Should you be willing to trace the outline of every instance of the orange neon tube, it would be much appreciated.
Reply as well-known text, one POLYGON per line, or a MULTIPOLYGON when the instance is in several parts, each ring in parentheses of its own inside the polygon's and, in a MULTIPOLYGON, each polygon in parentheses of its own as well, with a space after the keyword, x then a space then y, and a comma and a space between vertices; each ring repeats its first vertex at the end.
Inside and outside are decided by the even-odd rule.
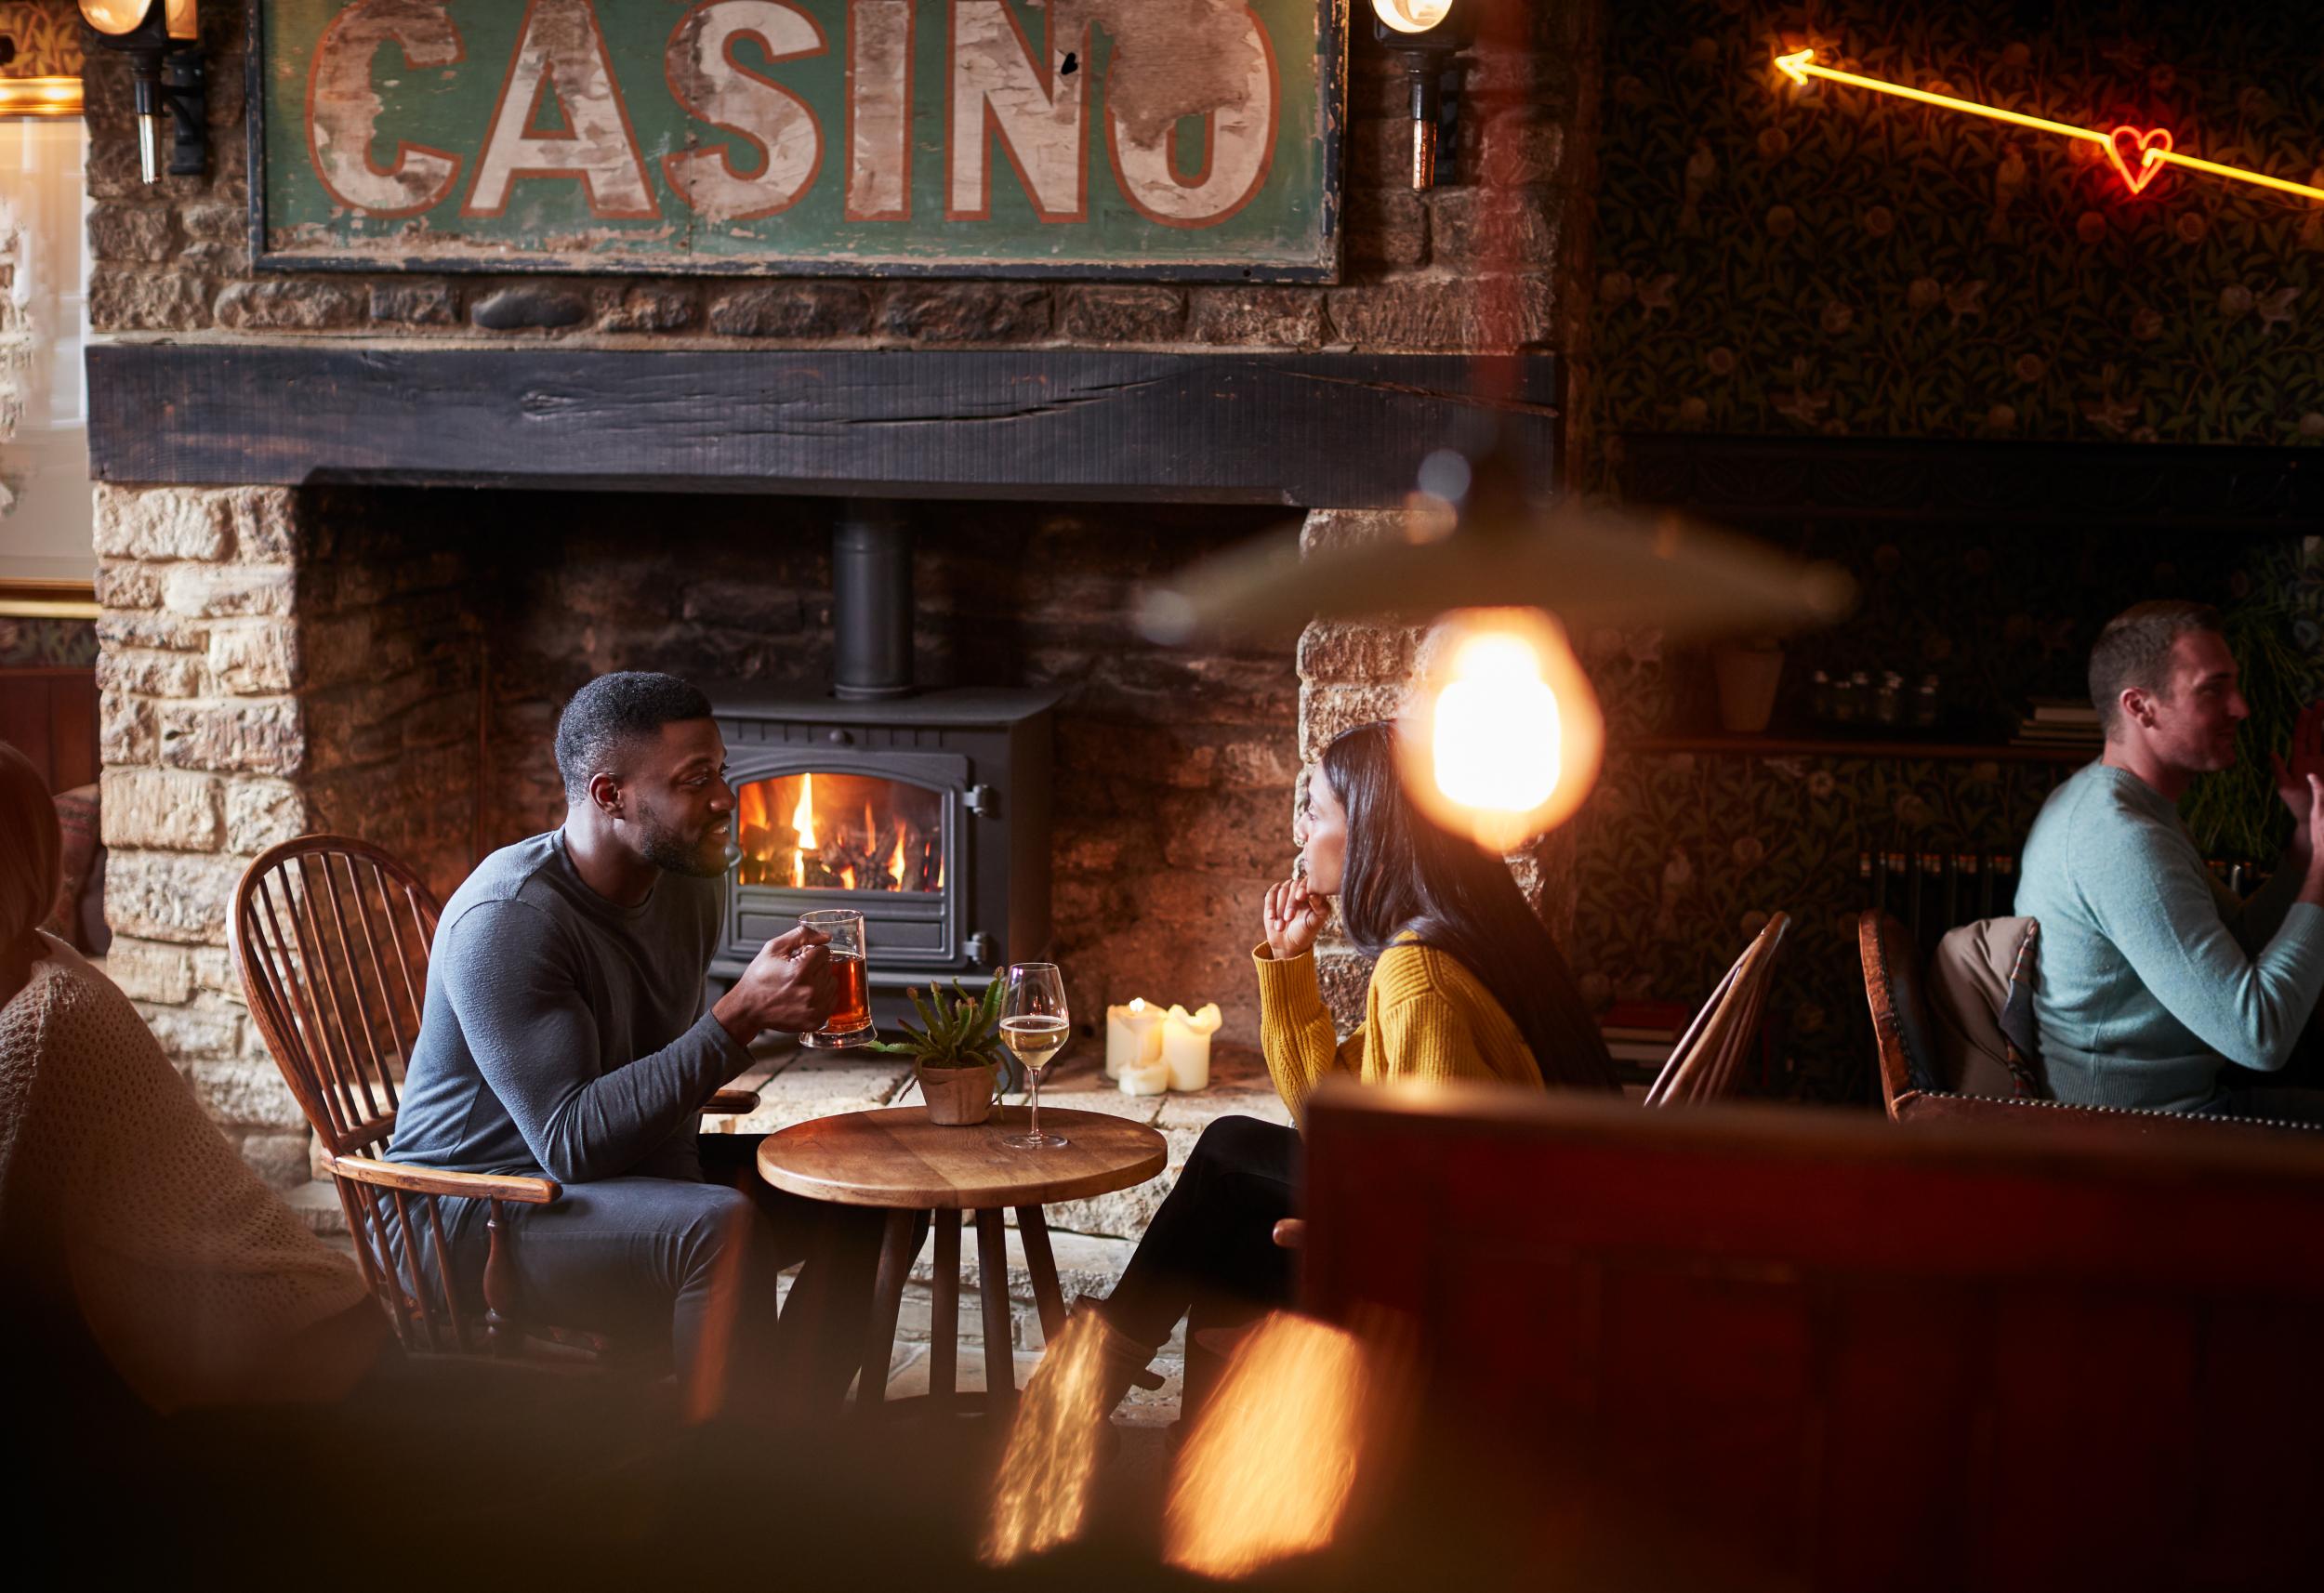
POLYGON ((2133 193, 2144 189, 2163 164, 2177 165, 2316 200, 2324 200, 2324 189, 2189 155, 2172 148, 2166 130, 2119 127, 2102 132, 1816 64, 1812 47, 1776 58, 1775 66, 1796 84, 1804 86, 1812 76, 2101 145, 2133 193), (2135 169, 2123 159, 2121 136, 2129 135, 2138 156, 2135 169))

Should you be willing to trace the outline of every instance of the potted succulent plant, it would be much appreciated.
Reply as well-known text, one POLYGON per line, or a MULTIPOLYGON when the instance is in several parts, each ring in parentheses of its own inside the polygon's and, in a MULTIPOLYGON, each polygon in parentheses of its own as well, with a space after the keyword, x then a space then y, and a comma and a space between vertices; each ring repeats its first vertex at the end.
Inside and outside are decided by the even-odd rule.
POLYGON ((1020 1082, 1018 1066, 998 1039, 1000 980, 993 979, 980 995, 971 995, 954 981, 949 994, 931 984, 925 999, 918 987, 906 990, 922 1026, 903 1020, 898 1025, 905 1038, 896 1042, 874 1042, 869 1048, 884 1054, 911 1057, 931 1123, 964 1126, 985 1122, 995 1100, 1020 1082))

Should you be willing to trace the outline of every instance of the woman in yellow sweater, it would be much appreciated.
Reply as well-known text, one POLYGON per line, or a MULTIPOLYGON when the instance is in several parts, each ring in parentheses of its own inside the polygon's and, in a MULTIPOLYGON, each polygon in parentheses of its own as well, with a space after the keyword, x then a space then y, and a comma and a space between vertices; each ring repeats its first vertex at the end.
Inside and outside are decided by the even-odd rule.
MULTIPOLYGON (((1614 1090, 1616 1078, 1604 1046, 1558 949, 1518 889, 1504 861, 1431 823, 1404 796, 1391 723, 1351 729, 1327 746, 1293 828, 1301 852, 1292 878, 1269 888, 1262 913, 1267 939, 1253 952, 1261 999, 1261 1047, 1274 1085, 1296 1116, 1324 1077, 1340 1074, 1364 1082, 1474 1079, 1537 1090, 1547 1086, 1614 1090), (1348 938, 1376 957, 1363 1025, 1340 1041, 1321 995, 1312 950, 1336 895, 1348 938)), ((1290 1259, 1271 1240, 1275 1221, 1293 1213, 1300 1142, 1295 1129, 1235 1115, 1208 1126, 1100 1314, 1108 1328, 1108 1358, 1128 1380, 1191 1310, 1186 1402, 1190 1410, 1216 1369, 1193 1343, 1193 1333, 1242 1321, 1290 1297, 1290 1259)))

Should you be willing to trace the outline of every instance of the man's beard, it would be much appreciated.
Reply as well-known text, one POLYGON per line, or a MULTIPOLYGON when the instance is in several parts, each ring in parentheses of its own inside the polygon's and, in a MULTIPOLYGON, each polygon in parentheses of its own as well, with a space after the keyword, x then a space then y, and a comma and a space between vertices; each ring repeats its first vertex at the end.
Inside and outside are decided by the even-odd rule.
POLYGON ((727 849, 723 827, 714 827, 708 834, 692 840, 651 813, 641 817, 640 852, 648 862, 666 871, 693 877, 716 878, 725 874, 728 865, 727 849))

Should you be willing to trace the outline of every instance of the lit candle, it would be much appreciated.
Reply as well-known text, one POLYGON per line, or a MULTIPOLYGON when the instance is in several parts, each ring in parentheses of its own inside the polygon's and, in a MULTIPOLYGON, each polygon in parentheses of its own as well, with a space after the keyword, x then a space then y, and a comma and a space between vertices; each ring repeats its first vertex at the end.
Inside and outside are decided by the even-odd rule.
POLYGON ((1118 1080, 1130 1065, 1152 1065, 1160 1056, 1164 1013, 1138 997, 1124 1005, 1108 1006, 1105 1076, 1118 1080))
POLYGON ((1172 1006, 1163 1025, 1162 1058, 1168 1068, 1170 1089, 1195 1092, 1208 1086, 1211 1040, 1223 1020, 1215 1002, 1190 1015, 1182 1006, 1172 1006))
MULTIPOLYGON (((1170 1086, 1170 1073, 1169 1065, 1158 1054, 1150 1060, 1133 1059, 1123 1068, 1118 1086, 1124 1094, 1131 1096, 1150 1096, 1164 1093, 1170 1086)), ((1161 1032, 1157 1023, 1155 1033, 1158 1040, 1161 1032)))

